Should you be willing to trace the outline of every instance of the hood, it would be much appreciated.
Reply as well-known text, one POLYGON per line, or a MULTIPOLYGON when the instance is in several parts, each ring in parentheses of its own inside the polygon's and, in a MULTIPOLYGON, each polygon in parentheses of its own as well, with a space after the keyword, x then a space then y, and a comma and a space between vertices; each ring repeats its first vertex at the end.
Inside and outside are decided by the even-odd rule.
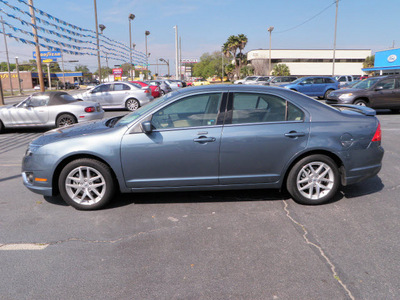
POLYGON ((355 93, 361 91, 366 91, 362 89, 351 88, 347 88, 349 89, 342 89, 336 90, 331 92, 332 95, 340 95, 350 93, 355 93))
POLYGON ((98 133, 114 129, 105 125, 108 119, 99 120, 91 121, 55 129, 46 132, 41 136, 33 140, 31 144, 39 145, 43 145, 57 141, 61 139, 65 139, 78 137, 98 134, 98 133))

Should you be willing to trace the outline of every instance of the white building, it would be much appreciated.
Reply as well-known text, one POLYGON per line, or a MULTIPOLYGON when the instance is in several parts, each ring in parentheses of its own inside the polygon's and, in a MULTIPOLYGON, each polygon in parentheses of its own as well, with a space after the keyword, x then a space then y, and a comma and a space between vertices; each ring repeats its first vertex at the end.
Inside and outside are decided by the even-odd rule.
MULTIPOLYGON (((285 64, 289 67, 291 75, 301 76, 318 75, 323 75, 332 76, 333 62, 333 49, 320 50, 314 49, 271 49, 271 58, 272 70, 275 65, 280 63, 285 64)), ((363 75, 362 69, 365 58, 372 55, 371 49, 355 49, 351 50, 341 49, 336 49, 335 54, 335 62, 334 75, 363 75)), ((259 49, 257 50, 252 50, 247 53, 247 59, 254 68, 255 75, 268 75, 269 55, 269 49, 259 49)))

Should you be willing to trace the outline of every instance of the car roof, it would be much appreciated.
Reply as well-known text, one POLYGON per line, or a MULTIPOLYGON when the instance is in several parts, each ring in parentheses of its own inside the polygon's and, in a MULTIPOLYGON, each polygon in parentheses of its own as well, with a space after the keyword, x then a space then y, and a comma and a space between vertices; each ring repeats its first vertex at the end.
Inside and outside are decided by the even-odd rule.
POLYGON ((46 91, 44 92, 40 92, 34 93, 33 92, 32 97, 49 97, 49 101, 47 105, 49 106, 52 105, 58 105, 67 104, 78 101, 76 98, 76 101, 66 99, 60 96, 63 95, 67 95, 71 96, 69 94, 65 92, 53 91, 46 91))

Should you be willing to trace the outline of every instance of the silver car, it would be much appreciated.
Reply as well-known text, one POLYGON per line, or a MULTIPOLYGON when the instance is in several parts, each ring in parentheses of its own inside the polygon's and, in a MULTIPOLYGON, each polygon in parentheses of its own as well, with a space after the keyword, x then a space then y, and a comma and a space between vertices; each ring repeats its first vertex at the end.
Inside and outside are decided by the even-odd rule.
POLYGON ((39 92, 31 95, 20 103, 12 105, 4 106, 0 108, 0 133, 6 128, 27 127, 37 126, 44 127, 61 127, 69 125, 103 118, 104 112, 100 104, 87 101, 79 101, 65 92, 39 92))
POLYGON ((104 108, 125 108, 131 111, 134 111, 153 100, 154 98, 151 94, 151 90, 147 87, 142 87, 136 84, 128 82, 114 82, 108 83, 101 84, 90 90, 80 94, 74 95, 75 98, 84 100, 88 100, 100 103, 104 108))

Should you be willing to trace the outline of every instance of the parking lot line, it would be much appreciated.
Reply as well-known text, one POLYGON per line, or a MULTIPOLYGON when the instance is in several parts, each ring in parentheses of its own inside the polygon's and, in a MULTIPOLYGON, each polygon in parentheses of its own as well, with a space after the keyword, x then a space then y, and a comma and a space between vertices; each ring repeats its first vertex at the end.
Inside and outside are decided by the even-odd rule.
POLYGON ((1 245, 0 243, 0 250, 6 251, 25 250, 43 250, 50 244, 38 244, 28 243, 24 243, 22 244, 9 244, 1 245))

